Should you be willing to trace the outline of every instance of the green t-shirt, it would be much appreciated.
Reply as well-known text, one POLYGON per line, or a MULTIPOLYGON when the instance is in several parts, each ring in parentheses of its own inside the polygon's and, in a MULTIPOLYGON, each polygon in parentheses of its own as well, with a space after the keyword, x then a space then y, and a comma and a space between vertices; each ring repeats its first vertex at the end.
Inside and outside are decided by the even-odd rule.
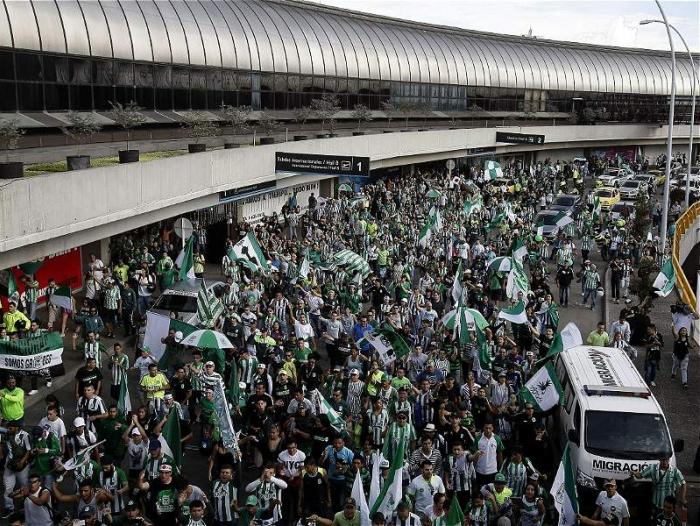
POLYGON ((332 526, 360 526, 360 515, 359 511, 355 511, 352 520, 345 517, 344 511, 340 511, 335 514, 332 526))
POLYGON ((99 432, 99 438, 105 440, 105 451, 109 451, 112 456, 117 458, 121 458, 125 450, 125 445, 123 441, 122 436, 127 426, 125 422, 118 417, 115 419, 107 418, 102 421, 102 425, 99 432))
POLYGON ((410 390, 411 385, 411 381, 406 377, 401 378, 395 377, 391 380, 391 386, 395 388, 397 391, 402 388, 405 388, 410 390))

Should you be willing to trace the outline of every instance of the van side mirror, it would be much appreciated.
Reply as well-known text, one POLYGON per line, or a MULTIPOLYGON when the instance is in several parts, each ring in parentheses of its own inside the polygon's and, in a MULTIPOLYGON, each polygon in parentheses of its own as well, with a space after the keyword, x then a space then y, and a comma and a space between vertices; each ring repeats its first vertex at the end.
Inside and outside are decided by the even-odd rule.
POLYGON ((674 442, 673 446, 674 450, 674 453, 679 453, 683 451, 685 446, 684 441, 683 439, 679 439, 674 442))
POLYGON ((577 430, 572 428, 568 431, 567 436, 569 441, 577 445, 579 445, 580 440, 580 436, 577 430))

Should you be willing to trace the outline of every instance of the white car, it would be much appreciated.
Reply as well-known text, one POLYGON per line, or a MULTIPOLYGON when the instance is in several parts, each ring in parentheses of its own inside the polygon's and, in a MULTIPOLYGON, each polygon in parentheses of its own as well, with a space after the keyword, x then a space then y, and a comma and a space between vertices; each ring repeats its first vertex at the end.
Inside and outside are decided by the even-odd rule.
POLYGON ((639 180, 632 179, 628 179, 622 183, 619 187, 621 199, 635 200, 640 194, 647 195, 647 184, 639 180))
POLYGON ((602 184, 604 186, 618 186, 624 181, 634 176, 634 172, 630 170, 621 168, 613 168, 608 170, 603 174, 598 177, 598 179, 602 184))

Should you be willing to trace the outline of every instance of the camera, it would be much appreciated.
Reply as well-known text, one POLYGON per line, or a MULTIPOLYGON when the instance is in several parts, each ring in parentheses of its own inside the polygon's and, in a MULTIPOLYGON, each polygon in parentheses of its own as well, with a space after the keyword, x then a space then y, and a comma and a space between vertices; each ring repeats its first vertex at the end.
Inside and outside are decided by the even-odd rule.
POLYGON ((672 314, 681 314, 688 315, 692 313, 691 308, 686 304, 680 301, 675 304, 671 305, 670 308, 672 314))

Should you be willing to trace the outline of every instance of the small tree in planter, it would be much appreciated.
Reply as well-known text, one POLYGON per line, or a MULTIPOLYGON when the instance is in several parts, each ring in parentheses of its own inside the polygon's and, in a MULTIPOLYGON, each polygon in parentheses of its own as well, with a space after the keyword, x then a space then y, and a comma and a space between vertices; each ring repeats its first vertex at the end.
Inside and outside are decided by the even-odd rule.
POLYGON ((407 130, 408 126, 408 122, 411 114, 417 112, 417 104, 412 102, 402 101, 397 106, 397 110, 400 115, 404 118, 404 126, 407 130))
MULTIPOLYGON (((304 106, 297 109, 294 114, 294 120, 299 126, 304 126, 308 120, 314 118, 314 113, 312 109, 308 106, 304 106)), ((295 141, 307 139, 307 136, 302 134, 293 136, 295 141)))
POLYGON ((352 118, 357 121, 357 125, 358 131, 353 133, 353 135, 363 135, 364 131, 360 131, 364 123, 372 121, 372 112, 366 105, 362 104, 355 104, 352 114, 352 118))
MULTIPOLYGON (((253 109, 249 106, 240 106, 222 105, 222 112, 226 119, 226 121, 233 130, 234 134, 240 134, 250 130, 251 129, 250 120, 253 109)), ((235 148, 239 146, 239 144, 231 142, 223 144, 226 149, 235 148)))
POLYGON ((387 121, 390 128, 392 119, 399 113, 396 107, 391 101, 380 101, 380 107, 382 112, 385 113, 387 121))
POLYGON ((91 142, 93 137, 102 127, 96 120, 94 114, 85 114, 70 111, 67 117, 69 122, 68 126, 61 128, 61 131, 78 144, 77 150, 78 154, 74 156, 67 156, 67 170, 85 169, 90 167, 90 155, 81 155, 81 145, 91 142))
POLYGON ((144 124, 147 120, 140 112, 144 109, 138 106, 136 102, 132 101, 125 105, 118 102, 110 102, 112 109, 109 115, 116 124, 126 131, 126 150, 119 150, 119 163, 139 162, 139 150, 130 150, 129 145, 131 135, 131 130, 144 124))
POLYGON ((188 144, 188 149, 189 153, 197 153, 206 151, 206 145, 198 141, 203 138, 216 136, 219 133, 220 129, 217 123, 209 119, 207 115, 203 112, 195 111, 183 113, 183 121, 182 125, 185 130, 186 136, 195 139, 195 142, 188 144))
POLYGON ((314 115, 318 117, 322 123, 322 135, 325 135, 326 129, 330 132, 331 136, 334 135, 336 123, 335 115, 341 110, 339 98, 335 94, 326 93, 319 99, 312 100, 311 105, 314 115))
POLYGON ((260 138, 260 144, 274 144, 274 137, 271 136, 273 132, 279 128, 279 122, 272 117, 273 116, 266 112, 260 112, 258 119, 258 126, 265 135, 265 137, 260 138))
POLYGON ((25 132, 19 125, 19 119, 14 119, 8 120, 2 119, 0 122, 0 148, 5 151, 5 162, 0 163, 0 179, 4 179, 19 178, 23 176, 23 162, 10 162, 9 157, 9 151, 17 148, 19 141, 25 132))
POLYGON ((430 103, 426 101, 423 101, 416 103, 414 107, 416 112, 423 117, 423 128, 426 129, 427 127, 427 120, 428 116, 432 113, 432 107, 430 103))

